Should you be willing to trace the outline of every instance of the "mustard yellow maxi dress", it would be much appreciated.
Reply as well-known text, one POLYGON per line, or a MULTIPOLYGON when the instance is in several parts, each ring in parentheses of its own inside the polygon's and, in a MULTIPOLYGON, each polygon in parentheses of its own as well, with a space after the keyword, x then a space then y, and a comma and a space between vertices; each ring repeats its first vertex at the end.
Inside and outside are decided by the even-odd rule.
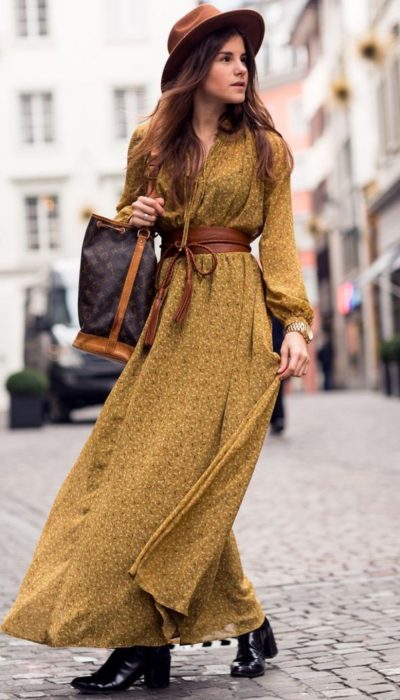
MULTIPOLYGON (((263 272, 250 252, 217 253, 218 263, 213 274, 203 277, 194 274, 192 300, 182 324, 171 319, 180 301, 185 279, 185 259, 179 257, 161 315, 154 343, 150 349, 143 347, 146 325, 137 346, 109 396, 84 447, 59 490, 14 603, 2 623, 2 632, 52 646, 81 646, 106 647, 195 643, 235 636, 259 627, 265 616, 250 580, 244 575, 232 527, 262 447, 280 383, 276 372, 281 358, 272 348, 270 310, 285 324, 300 317, 311 323, 313 315, 302 280, 293 232, 289 169, 280 137, 269 133, 277 169, 277 184, 267 186, 256 176, 256 149, 253 135, 247 128, 236 138, 219 133, 197 178, 197 188, 185 212, 171 206, 167 173, 161 168, 156 191, 165 198, 165 216, 159 220, 160 231, 183 226, 185 220, 196 226, 219 226, 243 229, 253 241, 260 233, 259 251, 263 272)), ((135 188, 144 178, 140 162, 127 170, 124 192, 117 207, 117 220, 129 219, 135 188)), ((210 268, 210 253, 200 253, 195 258, 202 271, 210 268)), ((133 133, 130 146, 142 137, 144 124, 133 133)))

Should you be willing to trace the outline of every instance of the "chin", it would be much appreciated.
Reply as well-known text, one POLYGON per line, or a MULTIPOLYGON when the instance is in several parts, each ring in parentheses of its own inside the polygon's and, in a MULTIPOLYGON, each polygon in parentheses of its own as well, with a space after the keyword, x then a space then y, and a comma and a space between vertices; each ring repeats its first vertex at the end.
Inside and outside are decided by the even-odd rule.
POLYGON ((227 100, 228 103, 233 104, 241 104, 245 102, 246 98, 246 96, 244 95, 242 96, 238 96, 236 99, 231 96, 230 96, 229 100, 227 100))

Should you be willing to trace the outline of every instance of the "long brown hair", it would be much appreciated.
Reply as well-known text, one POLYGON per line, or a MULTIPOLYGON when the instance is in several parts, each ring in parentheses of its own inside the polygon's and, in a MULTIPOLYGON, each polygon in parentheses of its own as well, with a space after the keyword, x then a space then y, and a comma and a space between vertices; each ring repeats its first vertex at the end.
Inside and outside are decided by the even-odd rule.
MULTIPOLYGON (((175 202, 184 203, 185 192, 190 191, 202 159, 202 145, 194 131, 191 118, 193 111, 193 98, 195 91, 208 74, 213 60, 227 40, 236 35, 243 37, 247 56, 248 84, 245 101, 240 104, 227 104, 225 112, 219 117, 219 131, 235 135, 246 125, 253 131, 256 142, 257 162, 257 174, 261 179, 273 181, 274 177, 272 149, 264 131, 271 131, 281 137, 286 147, 291 169, 293 165, 293 158, 288 145, 275 127, 272 117, 263 103, 257 92, 256 85, 257 77, 254 53, 250 44, 243 32, 231 26, 211 33, 195 46, 193 50, 183 64, 179 74, 167 85, 154 110, 149 116, 149 122, 142 139, 128 154, 128 169, 132 161, 143 157, 149 162, 151 152, 157 156, 153 160, 159 167, 164 162, 168 163, 171 185, 171 197, 175 202)), ((140 194, 140 187, 135 196, 140 194)))

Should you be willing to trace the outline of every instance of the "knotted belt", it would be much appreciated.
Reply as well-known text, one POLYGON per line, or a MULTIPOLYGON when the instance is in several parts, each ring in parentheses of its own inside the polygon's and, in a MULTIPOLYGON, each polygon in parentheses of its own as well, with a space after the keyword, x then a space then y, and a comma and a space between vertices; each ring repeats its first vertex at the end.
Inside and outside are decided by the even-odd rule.
POLYGON ((165 299, 175 266, 179 257, 184 257, 186 264, 186 271, 184 288, 180 303, 173 317, 176 322, 180 322, 184 318, 190 302, 192 291, 192 277, 193 269, 201 278, 212 274, 216 268, 218 261, 216 253, 223 252, 251 252, 249 235, 240 230, 231 228, 209 227, 189 227, 186 242, 182 244, 183 228, 161 233, 162 240, 161 251, 161 256, 158 264, 155 285, 157 291, 150 311, 144 345, 151 346, 154 340, 162 305, 165 299), (209 253, 212 257, 210 269, 204 271, 199 268, 194 257, 198 253, 209 253), (163 261, 168 257, 173 257, 162 280, 160 280, 160 273, 163 261))

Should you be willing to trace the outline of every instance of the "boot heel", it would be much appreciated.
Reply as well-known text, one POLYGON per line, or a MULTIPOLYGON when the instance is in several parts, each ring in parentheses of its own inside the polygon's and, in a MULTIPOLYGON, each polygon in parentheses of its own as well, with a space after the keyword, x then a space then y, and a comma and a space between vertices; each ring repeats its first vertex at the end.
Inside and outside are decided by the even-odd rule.
POLYGON ((147 660, 144 675, 144 683, 150 688, 164 688, 169 686, 170 678, 170 674, 171 656, 169 646, 167 645, 152 649, 147 660))
POLYGON ((268 621, 268 625, 266 631, 266 635, 264 643, 264 654, 265 658, 272 658, 277 655, 278 651, 277 645, 275 639, 271 626, 268 621))

